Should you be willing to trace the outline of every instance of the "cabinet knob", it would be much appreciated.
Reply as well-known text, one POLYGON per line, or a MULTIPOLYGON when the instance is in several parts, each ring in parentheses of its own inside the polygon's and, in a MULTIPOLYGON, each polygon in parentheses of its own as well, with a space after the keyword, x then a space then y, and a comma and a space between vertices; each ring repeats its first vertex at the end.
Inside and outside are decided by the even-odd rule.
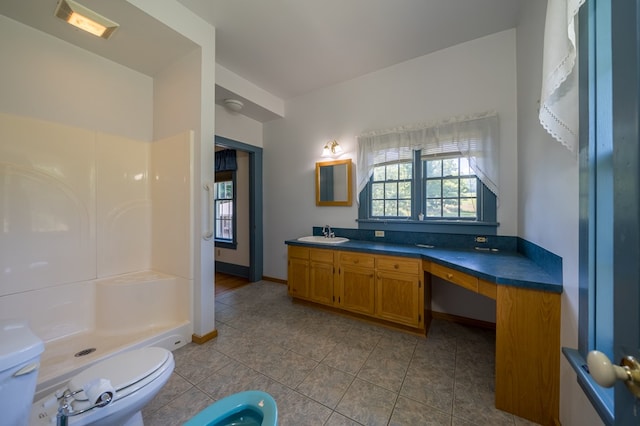
POLYGON ((398 264, 394 264, 394 268, 397 269, 399 268, 399 265, 398 264))
POLYGON ((446 275, 448 279, 452 279, 453 278, 453 274, 449 273, 446 274, 446 275))
POLYGON ((359 263, 359 259, 355 259, 354 262, 354 264, 358 264, 359 263))

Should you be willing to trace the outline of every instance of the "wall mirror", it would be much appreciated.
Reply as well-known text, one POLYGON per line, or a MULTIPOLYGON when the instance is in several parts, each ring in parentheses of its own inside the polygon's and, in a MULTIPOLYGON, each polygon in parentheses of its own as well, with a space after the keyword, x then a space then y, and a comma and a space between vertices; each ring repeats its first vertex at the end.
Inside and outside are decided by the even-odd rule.
POLYGON ((316 205, 321 206, 352 206, 352 163, 351 159, 333 161, 321 162, 316 162, 316 205))

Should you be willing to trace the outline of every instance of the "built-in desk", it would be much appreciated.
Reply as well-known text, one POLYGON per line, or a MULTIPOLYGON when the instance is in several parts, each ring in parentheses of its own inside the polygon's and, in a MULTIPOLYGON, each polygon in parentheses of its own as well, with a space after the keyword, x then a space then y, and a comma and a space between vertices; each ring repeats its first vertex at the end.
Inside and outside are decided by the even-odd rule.
MULTIPOLYGON (((497 408, 544 425, 559 424, 560 320, 562 283, 534 262, 521 254, 513 252, 482 252, 474 250, 440 249, 398 244, 379 243, 352 240, 336 245, 309 244, 290 239, 287 243, 291 254, 292 247, 303 246, 331 251, 336 259, 343 252, 367 253, 375 255, 421 259, 424 281, 424 294, 430 294, 430 277, 434 275, 474 292, 496 300, 496 349, 495 404, 497 408)), ((425 311, 430 311, 430 301, 427 296, 424 306, 425 311)), ((359 265, 357 270, 365 274, 366 266, 359 265)), ((290 256, 290 271, 305 271, 297 268, 292 269, 290 256)), ((428 321, 424 321, 424 328, 428 332, 428 321)))

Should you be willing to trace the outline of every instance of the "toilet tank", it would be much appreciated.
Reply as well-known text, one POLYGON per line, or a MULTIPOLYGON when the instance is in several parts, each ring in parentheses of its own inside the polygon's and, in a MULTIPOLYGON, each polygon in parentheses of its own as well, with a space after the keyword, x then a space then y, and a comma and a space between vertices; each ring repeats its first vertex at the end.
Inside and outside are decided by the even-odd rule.
POLYGON ((27 425, 35 391, 40 357, 44 349, 44 343, 30 329, 26 321, 0 319, 0 415, 3 424, 14 425, 27 425))

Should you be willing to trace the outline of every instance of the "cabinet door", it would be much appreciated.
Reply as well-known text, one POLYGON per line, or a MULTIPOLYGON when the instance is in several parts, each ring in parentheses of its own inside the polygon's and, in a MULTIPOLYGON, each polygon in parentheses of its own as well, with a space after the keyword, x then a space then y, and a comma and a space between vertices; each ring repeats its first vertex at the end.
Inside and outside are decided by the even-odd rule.
POLYGON ((378 271, 376 278, 376 315, 381 318, 415 327, 421 327, 424 321, 422 296, 423 294, 422 283, 418 275, 382 271, 378 271))
POLYGON ((288 289, 289 293, 292 297, 307 298, 309 297, 309 261, 295 258, 290 258, 288 268, 288 289))
POLYGON ((324 304, 333 305, 334 287, 334 268, 333 263, 312 262, 310 264, 310 299, 316 302, 324 304))
POLYGON ((375 310, 374 302, 375 298, 375 281, 373 269, 367 269, 350 266, 345 266, 341 265, 339 273, 340 279, 339 305, 344 309, 366 314, 373 315, 375 310))

